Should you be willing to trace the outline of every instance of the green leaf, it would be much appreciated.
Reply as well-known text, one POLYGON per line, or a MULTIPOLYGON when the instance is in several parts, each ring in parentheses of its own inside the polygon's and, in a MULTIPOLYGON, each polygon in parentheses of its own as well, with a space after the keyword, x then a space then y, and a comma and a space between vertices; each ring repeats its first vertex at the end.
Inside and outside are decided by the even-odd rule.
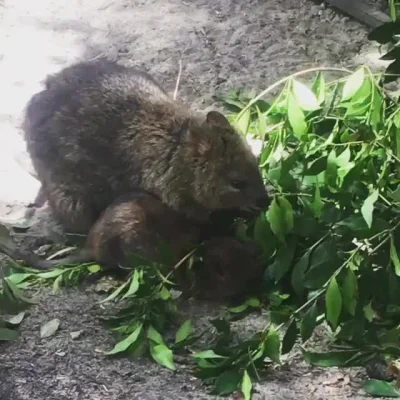
POLYGON ((266 340, 264 344, 264 355, 268 357, 273 361, 275 362, 279 362, 280 357, 280 346, 281 344, 279 334, 275 329, 271 329, 268 333, 266 340))
POLYGON ((227 395, 232 393, 238 390, 242 379, 241 375, 238 371, 234 370, 229 370, 222 373, 217 379, 215 383, 215 395, 227 395))
POLYGON ((310 264, 309 269, 304 278, 304 286, 313 289, 319 289, 325 284, 340 265, 337 254, 337 245, 333 238, 328 238, 313 250, 310 259, 310 264))
POLYGON ((258 116, 257 131, 260 138, 264 138, 265 135, 267 130, 267 118, 265 114, 261 113, 261 112, 258 107, 256 107, 258 116))
POLYGON ((296 240, 290 240, 286 247, 280 247, 277 252, 275 259, 272 265, 269 267, 271 276, 275 278, 275 282, 279 282, 286 274, 289 270, 293 260, 295 252, 296 246, 296 240))
POLYGON ((348 268, 345 280, 344 280, 342 289, 343 303, 344 306, 350 314, 350 315, 354 316, 356 311, 358 292, 357 278, 354 272, 351 268, 348 268))
POLYGON ((0 300, 7 303, 5 310, 10 313, 18 312, 26 308, 28 304, 38 304, 35 300, 25 297, 22 291, 15 285, 10 281, 6 278, 3 278, 1 282, 3 289, 3 296, 0 296, 0 300))
POLYGON ((346 147, 344 151, 340 153, 341 154, 337 156, 335 161, 337 166, 341 167, 345 167, 349 162, 351 157, 351 152, 349 147, 346 147))
POLYGON ((127 354, 129 357, 136 358, 145 356, 147 351, 149 347, 149 344, 147 340, 146 341, 145 331, 143 328, 142 331, 139 335, 137 339, 127 350, 127 354))
POLYGON ((54 280, 53 285, 53 293, 57 293, 60 289, 62 280, 63 280, 63 276, 62 274, 60 275, 54 280))
POLYGON ((276 239, 271 229, 270 224, 267 219, 266 213, 261 213, 256 219, 254 227, 253 237, 259 247, 262 249, 263 253, 266 257, 270 257, 274 253, 276 243, 276 239))
POLYGON ((372 224, 373 216, 374 205, 378 198, 379 194, 379 190, 375 189, 364 202, 362 207, 361 208, 361 213, 369 228, 371 228, 372 224))
POLYGON ((370 121, 371 125, 374 130, 378 130, 379 126, 382 122, 382 107, 384 103, 384 101, 380 93, 375 84, 373 86, 373 102, 371 105, 370 117, 370 121))
POLYGON ((55 278, 67 271, 64 269, 55 269, 50 271, 39 273, 37 273, 36 276, 42 279, 48 279, 55 278))
POLYGON ((129 282, 129 280, 128 280, 120 286, 105 299, 104 298, 101 302, 100 300, 100 304, 110 301, 116 298, 127 286, 129 282))
POLYGON ((229 307, 228 310, 229 312, 234 313, 240 313, 246 310, 249 306, 247 303, 247 302, 244 303, 234 307, 229 307))
POLYGON ((150 326, 147 331, 147 338, 158 344, 164 344, 164 341, 162 337, 153 326, 150 326))
POLYGON ((332 149, 330 153, 328 154, 327 163, 327 167, 325 173, 325 184, 329 187, 331 191, 336 191, 337 172, 338 168, 336 161, 337 158, 335 149, 332 149))
POLYGON ((189 337, 192 330, 192 325, 191 320, 186 320, 180 327, 176 333, 175 338, 175 343, 178 343, 183 341, 189 337))
POLYGON ((306 270, 307 271, 310 261, 310 252, 307 251, 300 259, 293 268, 291 280, 292 286, 294 290, 297 295, 302 295, 304 292, 304 287, 303 283, 306 270))
POLYGON ((293 93, 296 98, 298 104, 303 110, 308 111, 312 111, 316 110, 320 108, 319 103, 316 97, 312 91, 305 85, 293 79, 292 82, 292 87, 293 93))
POLYGON ((123 299, 124 299, 135 294, 139 288, 139 273, 137 269, 135 269, 133 274, 129 288, 122 298, 123 299))
POLYGON ((325 301, 326 303, 326 314, 327 320, 331 323, 333 330, 336 330, 338 323, 342 307, 342 296, 335 277, 330 280, 326 293, 325 301))
POLYGON ((252 382, 248 374, 247 370, 245 370, 243 374, 243 376, 241 384, 241 391, 244 397, 244 400, 251 400, 252 382))
POLYGON ((296 320, 294 319, 293 319, 286 331, 284 336, 282 342, 281 354, 283 355, 289 353, 295 345, 297 337, 299 333, 299 331, 296 320))
POLYGON ((18 339, 18 332, 10 329, 0 327, 0 341, 12 341, 18 339))
POLYGON ((152 344, 150 347, 150 352, 153 359, 160 365, 164 366, 169 369, 172 370, 176 370, 176 368, 173 359, 173 354, 171 350, 164 344, 158 344, 154 346, 152 344))
POLYGON ((29 273, 16 273, 6 277, 7 280, 12 282, 13 284, 17 286, 28 278, 34 275, 35 274, 29 273))
POLYGON ((294 95, 290 91, 288 98, 288 105, 287 114, 290 126, 292 127, 294 135, 300 140, 307 132, 308 127, 305 118, 304 114, 297 101, 294 95))
POLYGON ((23 311, 8 319, 7 320, 8 323, 12 325, 19 325, 22 321, 25 315, 25 312, 23 311))
POLYGON ((355 94, 361 87, 364 82, 365 76, 364 67, 362 67, 348 77, 345 83, 343 88, 342 101, 348 100, 349 99, 355 95, 355 94))
POLYGON ((267 218, 270 224, 271 229, 276 236, 283 242, 286 234, 290 232, 293 228, 293 210, 290 202, 284 197, 275 197, 270 206, 267 214, 267 218))
POLYGON ((315 218, 319 219, 321 216, 323 207, 323 203, 321 199, 320 190, 318 185, 316 185, 313 203, 312 204, 312 209, 314 213, 315 218))
POLYGON ((163 285, 159 293, 159 298, 165 301, 169 299, 171 296, 169 290, 164 286, 163 285))
POLYGON ((307 169, 305 170, 304 175, 307 176, 315 176, 326 170, 327 166, 327 156, 322 156, 310 162, 307 169))
POLYGON ((87 267, 88 271, 93 274, 98 273, 98 272, 102 270, 101 269, 100 265, 96 264, 92 264, 87 267))
POLYGON ((218 358, 224 358, 226 357, 217 354, 212 350, 206 350, 204 351, 198 352, 193 354, 193 357, 197 359, 201 359, 218 358))
MULTIPOLYGON (((6 278, 5 280, 6 284, 11 291, 14 298, 18 300, 18 302, 22 302, 30 304, 37 304, 38 302, 36 300, 29 298, 26 297, 20 289, 10 281, 9 282, 6 278)), ((3 289, 6 290, 5 284, 4 286, 3 284, 3 289)))
POLYGON ((249 297, 246 301, 247 304, 252 307, 259 307, 260 305, 261 304, 259 299, 252 297, 250 299, 249 297))
POLYGON ((400 128, 400 108, 398 108, 393 115, 393 119, 394 125, 398 128, 400 128))
POLYGON ((58 329, 60 324, 60 320, 56 318, 48 322, 41 326, 40 331, 40 337, 43 338, 47 338, 55 334, 55 333, 58 329))
POLYGON ((314 303, 308 310, 305 314, 301 322, 300 328, 300 332, 302 339, 303 342, 307 341, 312 335, 317 324, 318 310, 316 302, 314 302, 314 303))
POLYGON ((106 353, 107 355, 111 355, 123 352, 127 350, 133 343, 135 343, 139 336, 142 330, 143 326, 142 324, 139 324, 133 332, 127 337, 123 340, 117 343, 112 350, 106 353))
POLYGON ((348 108, 344 117, 354 119, 358 117, 361 119, 365 119, 369 118, 371 109, 372 91, 373 86, 371 81, 368 76, 363 82, 361 86, 353 96, 352 96, 350 101, 341 103, 341 107, 348 108))
POLYGON ((390 247, 390 257, 392 261, 395 271, 396 274, 399 278, 400 276, 400 262, 396 248, 394 244, 393 234, 392 236, 391 234, 390 247))
POLYGON ((305 361, 314 366, 324 367, 345 366, 347 362, 359 352, 359 350, 341 351, 324 352, 324 353, 309 352, 303 349, 302 350, 303 356, 305 361))
POLYGON ((325 95, 326 87, 325 80, 321 71, 319 71, 314 82, 312 86, 313 91, 317 97, 318 103, 321 104, 325 101, 325 95))
POLYGON ((369 394, 376 397, 383 397, 400 398, 400 393, 388 382, 372 379, 364 382, 363 387, 364 391, 369 394))
MULTIPOLYGON (((396 202, 400 202, 400 183, 395 190, 389 193, 389 197, 396 202)), ((398 112, 399 116, 400 116, 400 111, 399 114, 398 112)))
POLYGON ((366 319, 370 322, 374 319, 375 314, 373 309, 372 306, 371 301, 370 303, 363 307, 363 312, 366 319))
POLYGON ((235 123, 235 127, 237 128, 240 133, 245 134, 247 133, 250 121, 251 110, 248 108, 235 123))

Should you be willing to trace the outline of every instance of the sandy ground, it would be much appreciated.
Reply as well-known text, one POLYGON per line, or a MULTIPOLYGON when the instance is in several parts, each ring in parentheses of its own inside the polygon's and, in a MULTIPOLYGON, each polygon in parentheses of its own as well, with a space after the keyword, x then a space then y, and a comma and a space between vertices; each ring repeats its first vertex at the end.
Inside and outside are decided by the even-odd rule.
MULTIPOLYGON (((372 61, 365 28, 343 16, 307 0, 105 0, 2 0, 0 7, 0 221, 15 221, 23 215, 26 207, 35 197, 40 184, 20 166, 29 167, 19 127, 22 109, 32 94, 41 88, 41 80, 47 75, 77 60, 106 56, 126 63, 140 66, 156 76, 169 91, 173 91, 178 70, 178 61, 182 58, 183 70, 179 96, 196 108, 204 109, 217 106, 215 95, 237 87, 263 89, 278 79, 298 70, 315 66, 350 66, 372 61)), ((56 296, 44 292, 39 307, 32 308, 21 327, 21 340, 12 344, 0 345, 0 400, 157 399, 209 399, 206 389, 181 366, 178 373, 173 374, 147 361, 113 360, 105 359, 97 349, 107 349, 113 342, 98 320, 100 310, 95 304, 97 299, 90 287, 66 291, 56 296), (39 328, 42 323, 57 317, 62 321, 60 331, 55 337, 44 340, 39 339, 39 328), (69 332, 84 329, 84 334, 72 342, 69 332)), ((255 399, 361 399, 365 397, 358 388, 363 377, 361 372, 310 368, 295 356, 284 366, 268 373, 256 387, 255 399)), ((45 210, 32 218, 23 246, 33 247, 48 240, 51 230, 58 230, 45 210)), ((204 305, 194 304, 189 311, 194 315, 208 315, 204 305)), ((262 318, 253 317, 248 321, 242 321, 242 327, 263 323, 262 318)))

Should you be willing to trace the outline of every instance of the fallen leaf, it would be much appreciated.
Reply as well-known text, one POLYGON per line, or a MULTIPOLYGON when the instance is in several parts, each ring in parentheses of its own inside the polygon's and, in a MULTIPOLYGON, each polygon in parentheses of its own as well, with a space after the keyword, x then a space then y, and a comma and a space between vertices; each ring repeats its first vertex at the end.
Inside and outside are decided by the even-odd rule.
POLYGON ((41 326, 40 330, 40 334, 41 338, 46 338, 52 336, 58 330, 60 323, 59 319, 56 318, 48 322, 41 326))
POLYGON ((25 312, 20 312, 20 313, 14 316, 7 319, 7 322, 13 325, 19 325, 22 321, 25 315, 25 312))
POLYGON ((83 331, 81 330, 78 331, 70 332, 70 336, 72 340, 74 340, 80 337, 83 331))

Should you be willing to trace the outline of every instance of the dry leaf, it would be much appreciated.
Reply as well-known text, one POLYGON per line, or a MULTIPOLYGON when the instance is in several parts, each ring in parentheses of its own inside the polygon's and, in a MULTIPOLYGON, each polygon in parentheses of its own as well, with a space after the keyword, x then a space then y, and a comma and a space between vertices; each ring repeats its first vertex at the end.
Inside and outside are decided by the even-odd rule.
POLYGON ((41 338, 46 338, 52 336, 58 330, 60 323, 59 319, 56 318, 48 322, 41 326, 40 330, 40 334, 41 338))

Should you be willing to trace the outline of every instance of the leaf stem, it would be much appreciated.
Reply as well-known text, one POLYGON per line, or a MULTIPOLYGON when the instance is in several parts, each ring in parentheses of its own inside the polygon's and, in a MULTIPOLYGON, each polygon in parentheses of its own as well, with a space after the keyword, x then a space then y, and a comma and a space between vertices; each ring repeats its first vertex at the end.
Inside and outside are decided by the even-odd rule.
POLYGON ((264 96, 278 87, 284 83, 295 77, 308 74, 313 72, 326 71, 335 71, 349 74, 353 73, 350 70, 342 68, 328 67, 317 67, 308 69, 300 71, 283 78, 267 88, 258 95, 251 100, 239 113, 236 118, 235 122, 237 122, 248 109, 259 100, 264 96))

